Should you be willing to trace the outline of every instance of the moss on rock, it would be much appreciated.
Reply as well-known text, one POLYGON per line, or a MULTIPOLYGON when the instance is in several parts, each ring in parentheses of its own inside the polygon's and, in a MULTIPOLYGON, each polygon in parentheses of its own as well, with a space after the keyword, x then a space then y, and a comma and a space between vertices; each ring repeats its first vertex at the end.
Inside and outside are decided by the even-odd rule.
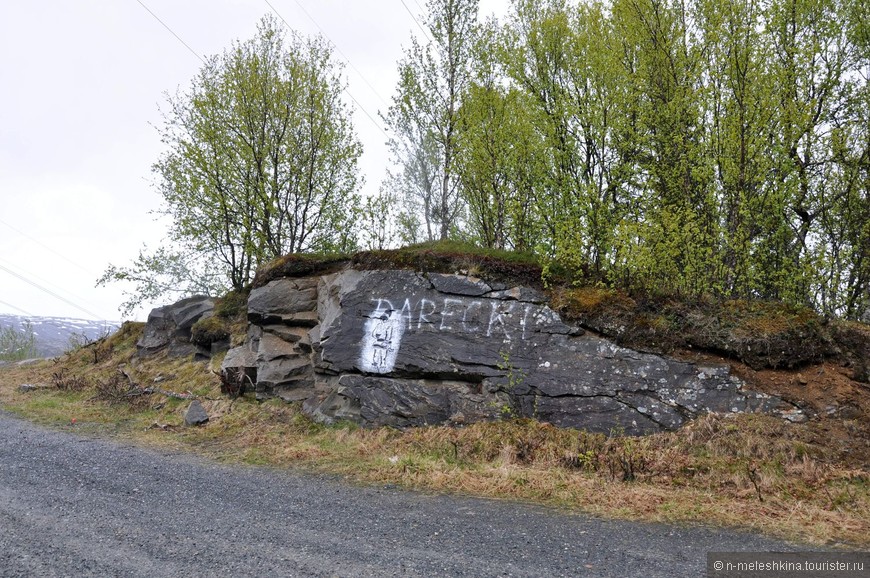
POLYGON ((230 329, 229 324, 224 318, 214 315, 199 320, 191 327, 191 341, 199 346, 207 348, 213 343, 224 341, 229 339, 230 335, 230 329))

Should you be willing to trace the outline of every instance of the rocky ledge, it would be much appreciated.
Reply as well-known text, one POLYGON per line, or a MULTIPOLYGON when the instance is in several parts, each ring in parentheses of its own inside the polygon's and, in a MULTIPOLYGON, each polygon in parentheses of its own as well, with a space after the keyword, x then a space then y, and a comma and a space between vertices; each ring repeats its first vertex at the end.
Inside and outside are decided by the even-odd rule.
MULTIPOLYGON (((245 344, 229 351, 222 363, 222 376, 228 391, 254 390, 258 398, 279 397, 290 402, 301 402, 306 413, 321 421, 350 420, 369 426, 384 425, 403 427, 444 423, 458 424, 511 417, 528 417, 562 426, 606 433, 615 430, 635 435, 673 429, 706 412, 775 412, 794 418, 795 408, 775 398, 747 390, 726 366, 701 366, 627 349, 563 322, 538 291, 523 287, 510 287, 467 276, 395 270, 363 271, 348 268, 328 275, 275 279, 251 292, 248 304, 249 329, 245 344)), ((189 317, 164 310, 153 321, 174 326, 171 330, 184 343, 189 317)), ((142 350, 152 353, 156 342, 147 328, 142 350)))

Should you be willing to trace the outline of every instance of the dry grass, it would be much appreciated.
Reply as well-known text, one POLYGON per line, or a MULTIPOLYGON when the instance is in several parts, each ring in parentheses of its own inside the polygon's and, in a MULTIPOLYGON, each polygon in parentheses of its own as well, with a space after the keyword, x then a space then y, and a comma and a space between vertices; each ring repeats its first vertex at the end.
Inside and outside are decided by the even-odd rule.
POLYGON ((139 360, 134 357, 137 328, 131 326, 100 346, 110 353, 102 359, 85 349, 56 362, 48 361, 29 367, 8 366, 0 370, 0 402, 2 406, 36 421, 98 433, 120 434, 140 443, 202 453, 221 461, 306 469, 337 474, 359 483, 394 484, 409 488, 526 501, 611 517, 667 522, 698 523, 740 527, 809 543, 864 548, 870 546, 870 472, 867 464, 850 464, 820 443, 816 423, 792 424, 770 417, 754 415, 728 416, 710 415, 681 430, 639 438, 590 434, 526 420, 480 423, 461 428, 432 427, 401 431, 389 428, 361 429, 349 424, 329 427, 311 422, 296 406, 277 401, 258 403, 251 396, 230 400, 219 395, 220 382, 209 365, 162 358, 139 360), (187 401, 159 394, 126 398, 130 382, 142 385, 156 384, 165 391, 198 395, 212 420, 199 428, 182 427, 187 401), (82 389, 52 386, 53 373, 86 382, 82 389), (46 388, 26 393, 18 391, 19 383, 45 383, 46 388), (117 395, 100 394, 113 386, 117 395))

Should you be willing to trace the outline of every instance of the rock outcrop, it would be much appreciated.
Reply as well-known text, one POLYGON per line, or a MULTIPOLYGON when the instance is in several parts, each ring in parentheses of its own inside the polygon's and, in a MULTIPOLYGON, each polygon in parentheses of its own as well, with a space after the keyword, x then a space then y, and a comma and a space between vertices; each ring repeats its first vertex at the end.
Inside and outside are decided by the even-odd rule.
POLYGON ((150 313, 142 336, 137 343, 137 352, 140 357, 153 355, 168 348, 169 355, 180 357, 192 355, 202 358, 210 357, 211 351, 198 346, 191 341, 191 329, 196 322, 203 318, 213 315, 214 305, 214 300, 204 296, 194 296, 170 305, 154 309, 150 313))
POLYGON ((709 412, 775 411, 783 406, 780 400, 750 391, 723 366, 700 366, 626 349, 567 324, 547 305, 545 295, 525 287, 509 287, 462 275, 426 274, 404 270, 370 271, 346 270, 318 277, 276 279, 251 292, 248 309, 249 329, 246 344, 229 352, 222 365, 223 379, 253 384, 258 398, 276 396, 289 401, 303 401, 303 410, 325 423, 345 418, 366 425, 410 426, 443 423, 459 424, 508 416, 530 417, 556 424, 606 433, 616 429, 635 435, 677 428, 696 416, 709 412))

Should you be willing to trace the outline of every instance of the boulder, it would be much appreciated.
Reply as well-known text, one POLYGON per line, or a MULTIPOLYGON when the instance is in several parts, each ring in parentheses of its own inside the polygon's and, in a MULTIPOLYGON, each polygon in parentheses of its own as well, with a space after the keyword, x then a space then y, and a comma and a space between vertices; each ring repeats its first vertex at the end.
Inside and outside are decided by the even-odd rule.
POLYGON ((317 279, 279 279, 251 291, 248 302, 248 316, 249 320, 260 325, 273 324, 281 324, 296 325, 298 321, 302 321, 306 325, 312 322, 310 312, 314 312, 314 321, 311 325, 316 324, 317 297, 317 279))
POLYGON ((624 348, 563 321, 540 291, 526 287, 510 287, 465 275, 429 274, 403 270, 346 270, 318 277, 274 280, 250 293, 248 318, 250 322, 246 347, 229 352, 221 373, 233 371, 255 382, 258 399, 277 396, 288 401, 302 401, 303 412, 322 422, 349 420, 368 426, 410 427, 443 423, 458 424, 509 417, 529 417, 563 426, 607 433, 615 431, 641 435, 681 427, 686 421, 708 412, 789 412, 795 408, 767 395, 745 391, 741 382, 724 367, 701 366, 624 348))
POLYGON ((153 309, 150 313, 142 336, 137 343, 137 352, 140 357, 147 357, 168 349, 169 356, 178 357, 193 355, 203 358, 211 357, 211 351, 201 348, 191 342, 191 328, 198 320, 213 315, 214 305, 214 300, 205 296, 194 296, 170 305, 153 309))
POLYGON ((171 306, 169 311, 178 331, 189 331, 194 324, 201 319, 212 316, 214 309, 214 300, 208 297, 202 296, 195 296, 183 300, 171 306))
POLYGON ((168 346, 175 327, 174 321, 169 313, 169 306, 153 309, 149 314, 143 333, 136 345, 138 354, 141 357, 152 355, 162 350, 168 346))
POLYGON ((198 400, 191 401, 191 403, 185 413, 184 418, 185 425, 190 426, 197 426, 205 424, 209 421, 209 417, 203 406, 198 400))
POLYGON ((306 347, 301 339, 292 342, 286 341, 271 333, 263 333, 259 340, 256 356, 257 387, 256 389, 258 398, 277 396, 289 401, 297 401, 308 396, 307 392, 302 396, 294 390, 302 389, 307 391, 313 388, 315 382, 310 347, 306 347))
POLYGON ((52 388, 47 384, 36 384, 26 383, 18 385, 18 391, 22 393, 27 393, 40 390, 46 390, 52 388))

